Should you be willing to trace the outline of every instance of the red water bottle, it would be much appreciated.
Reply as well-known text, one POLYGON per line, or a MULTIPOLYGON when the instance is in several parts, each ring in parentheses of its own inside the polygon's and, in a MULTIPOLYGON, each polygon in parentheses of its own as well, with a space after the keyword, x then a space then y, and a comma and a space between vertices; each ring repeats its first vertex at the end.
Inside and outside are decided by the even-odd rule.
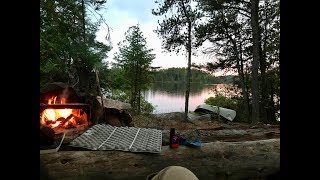
POLYGON ((179 146, 179 141, 180 139, 179 135, 175 133, 175 128, 171 128, 170 131, 170 147, 173 148, 178 148, 179 146))

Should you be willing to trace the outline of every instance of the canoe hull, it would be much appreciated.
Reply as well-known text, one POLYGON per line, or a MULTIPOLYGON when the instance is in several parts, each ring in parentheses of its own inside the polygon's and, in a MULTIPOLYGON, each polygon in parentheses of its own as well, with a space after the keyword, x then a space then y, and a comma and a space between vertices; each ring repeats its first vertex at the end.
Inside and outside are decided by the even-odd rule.
POLYGON ((201 112, 203 110, 209 111, 213 113, 218 114, 226 119, 230 121, 234 121, 233 120, 236 116, 236 111, 229 109, 221 107, 209 105, 207 104, 202 104, 198 106, 197 106, 195 110, 195 112, 201 112))

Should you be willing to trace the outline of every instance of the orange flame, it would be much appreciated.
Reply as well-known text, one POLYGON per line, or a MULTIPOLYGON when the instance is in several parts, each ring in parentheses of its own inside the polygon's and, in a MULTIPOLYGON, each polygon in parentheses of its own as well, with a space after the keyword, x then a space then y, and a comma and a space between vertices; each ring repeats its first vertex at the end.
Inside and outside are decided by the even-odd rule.
MULTIPOLYGON (((74 127, 82 121, 87 118, 86 113, 83 113, 81 116, 80 109, 71 109, 67 108, 63 109, 55 109, 49 108, 51 109, 46 109, 42 112, 41 117, 40 123, 43 125, 48 125, 52 128, 55 128, 61 126, 65 127, 72 126, 74 127)), ((66 100, 65 98, 61 98, 60 102, 57 101, 57 96, 48 99, 48 104, 66 104, 66 100)))

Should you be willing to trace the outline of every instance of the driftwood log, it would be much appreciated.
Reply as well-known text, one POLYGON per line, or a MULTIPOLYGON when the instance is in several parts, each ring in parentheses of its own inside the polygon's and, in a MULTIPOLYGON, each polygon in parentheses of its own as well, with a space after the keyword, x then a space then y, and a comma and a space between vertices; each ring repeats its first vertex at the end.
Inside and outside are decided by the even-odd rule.
POLYGON ((185 167, 191 170, 200 180, 213 179, 265 179, 280 172, 280 138, 254 141, 234 142, 216 142, 204 143, 200 149, 182 146, 176 149, 171 149, 167 146, 162 146, 162 150, 160 154, 143 153, 136 153, 117 151, 60 151, 56 153, 40 155, 40 161, 50 177, 54 179, 124 179, 143 180, 151 173, 157 172, 166 167, 172 165, 176 165, 185 167))

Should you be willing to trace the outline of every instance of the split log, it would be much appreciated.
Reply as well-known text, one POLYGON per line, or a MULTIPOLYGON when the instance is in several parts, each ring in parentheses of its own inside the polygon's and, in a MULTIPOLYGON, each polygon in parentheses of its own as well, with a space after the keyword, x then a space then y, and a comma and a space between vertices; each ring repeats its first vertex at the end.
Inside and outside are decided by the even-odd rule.
POLYGON ((216 142, 204 143, 201 148, 194 148, 182 146, 176 149, 171 149, 167 146, 162 146, 162 150, 160 154, 143 153, 136 153, 117 151, 61 151, 56 153, 40 155, 40 159, 43 163, 44 167, 48 172, 48 175, 54 179, 106 179, 110 180, 129 179, 144 179, 150 174, 159 171, 168 166, 175 165, 185 167, 189 169, 200 179, 265 179, 269 176, 280 173, 280 139, 269 139, 265 140, 238 142, 216 142))

